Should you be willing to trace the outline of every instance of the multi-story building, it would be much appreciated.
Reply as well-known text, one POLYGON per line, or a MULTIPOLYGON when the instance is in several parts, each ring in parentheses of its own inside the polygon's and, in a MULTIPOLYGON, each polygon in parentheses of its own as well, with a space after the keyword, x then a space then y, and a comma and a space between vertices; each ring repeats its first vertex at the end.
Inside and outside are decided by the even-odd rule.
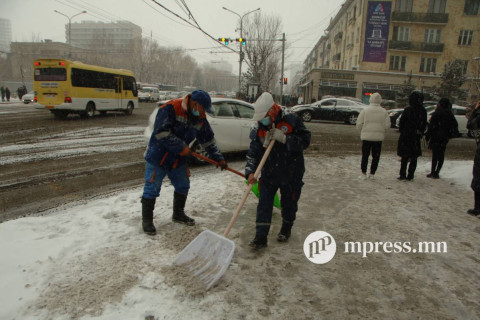
POLYGON ((480 46, 480 0, 386 0, 380 1, 358 0, 346 0, 321 37, 304 62, 304 77, 300 87, 307 101, 316 100, 325 95, 338 95, 353 96, 367 101, 369 92, 378 91, 385 99, 394 99, 397 92, 411 74, 412 83, 419 89, 427 91, 432 88, 440 85, 440 76, 446 64, 456 60, 462 63, 467 81, 462 88, 468 91, 472 100, 476 99, 480 96, 479 85, 479 68, 480 46))
POLYGON ((11 23, 9 19, 0 18, 0 54, 4 54, 5 53, 10 52, 10 45, 12 37, 11 23))
POLYGON ((142 28, 128 21, 120 21, 109 23, 90 21, 81 21, 83 22, 71 23, 71 33, 68 31, 69 24, 66 25, 66 34, 67 44, 69 41, 69 35, 71 34, 71 44, 76 47, 106 52, 124 52, 133 51, 135 47, 141 41, 142 35, 142 28))

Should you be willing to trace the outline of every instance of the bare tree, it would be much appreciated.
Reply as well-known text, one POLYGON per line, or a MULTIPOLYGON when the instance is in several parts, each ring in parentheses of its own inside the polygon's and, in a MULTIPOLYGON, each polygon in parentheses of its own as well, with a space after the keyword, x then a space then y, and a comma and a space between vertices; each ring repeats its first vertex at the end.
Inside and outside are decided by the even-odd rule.
POLYGON ((243 28, 245 37, 247 40, 247 44, 245 48, 245 58, 249 68, 245 75, 245 80, 250 82, 259 83, 261 91, 271 91, 280 79, 281 47, 281 43, 278 39, 282 26, 281 19, 276 16, 263 15, 259 12, 254 14, 252 18, 248 17, 244 20, 243 28))

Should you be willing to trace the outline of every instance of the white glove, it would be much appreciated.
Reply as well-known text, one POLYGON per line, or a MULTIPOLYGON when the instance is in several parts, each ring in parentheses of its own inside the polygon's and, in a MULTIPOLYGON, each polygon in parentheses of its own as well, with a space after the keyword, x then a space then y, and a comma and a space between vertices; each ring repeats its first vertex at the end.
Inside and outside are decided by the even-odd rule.
POLYGON ((282 130, 276 128, 272 128, 268 133, 272 135, 271 139, 273 139, 283 144, 287 143, 286 142, 286 136, 283 132, 282 130))

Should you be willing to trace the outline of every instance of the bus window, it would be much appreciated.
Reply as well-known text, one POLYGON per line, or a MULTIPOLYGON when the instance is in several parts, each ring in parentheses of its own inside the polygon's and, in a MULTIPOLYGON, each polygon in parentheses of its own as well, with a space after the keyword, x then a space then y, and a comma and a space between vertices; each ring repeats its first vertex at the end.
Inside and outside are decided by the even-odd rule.
POLYGON ((123 90, 133 91, 134 96, 136 97, 138 94, 136 87, 135 77, 124 76, 123 77, 123 90))
POLYGON ((35 68, 34 79, 36 81, 66 81, 66 69, 64 68, 37 68, 36 70, 35 68))

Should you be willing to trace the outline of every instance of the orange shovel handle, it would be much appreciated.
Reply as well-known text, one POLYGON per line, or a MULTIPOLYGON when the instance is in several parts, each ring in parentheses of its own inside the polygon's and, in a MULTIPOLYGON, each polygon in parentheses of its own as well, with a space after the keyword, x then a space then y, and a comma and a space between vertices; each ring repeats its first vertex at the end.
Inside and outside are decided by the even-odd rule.
MULTIPOLYGON (((208 162, 212 164, 219 165, 219 163, 211 159, 201 155, 195 152, 192 152, 192 155, 197 158, 204 161, 208 162)), ((236 174, 244 178, 245 178, 245 176, 244 174, 240 172, 230 168, 231 167, 228 167, 225 169, 236 174)))

